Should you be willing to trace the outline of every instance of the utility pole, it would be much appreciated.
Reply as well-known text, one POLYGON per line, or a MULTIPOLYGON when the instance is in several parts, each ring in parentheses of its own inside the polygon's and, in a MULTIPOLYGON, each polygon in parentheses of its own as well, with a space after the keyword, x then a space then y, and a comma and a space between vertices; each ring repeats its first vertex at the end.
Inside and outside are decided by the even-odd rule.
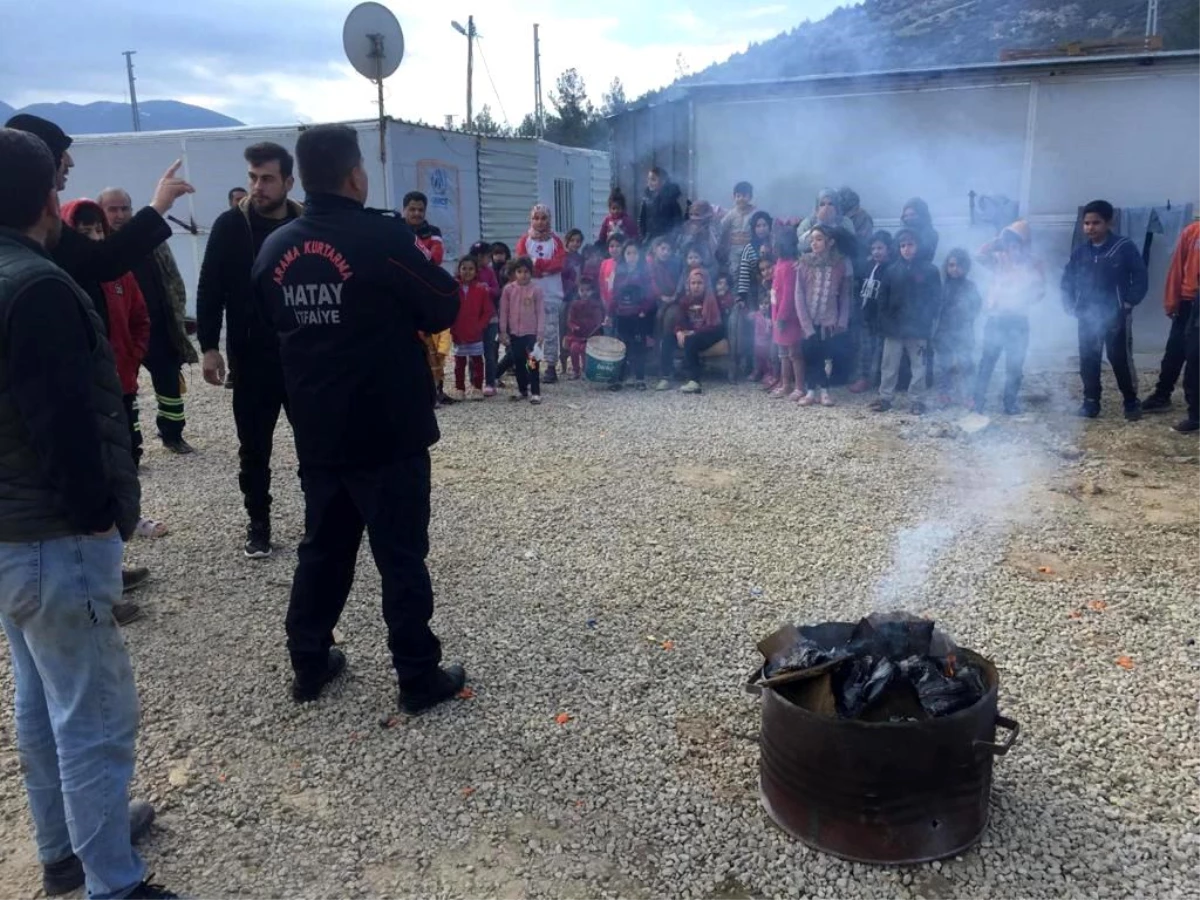
POLYGON ((1158 17, 1159 5, 1158 0, 1148 0, 1147 9, 1146 32, 1146 37, 1151 37, 1158 34, 1158 17))
POLYGON ((542 86, 541 82, 539 25, 535 23, 533 27, 534 37, 534 72, 535 106, 534 114, 537 136, 542 137, 544 133, 544 111, 542 97, 542 86))
POLYGON ((466 28, 456 21, 452 21, 452 27, 461 34, 467 37, 468 41, 467 74, 467 98, 466 127, 469 131, 473 126, 473 47, 475 39, 479 36, 474 23, 473 15, 468 17, 468 23, 466 28))
POLYGON ((138 51, 131 50, 129 51, 123 51, 126 61, 129 94, 131 107, 133 130, 140 133, 140 118, 135 87, 135 78, 133 72, 132 56, 138 51))

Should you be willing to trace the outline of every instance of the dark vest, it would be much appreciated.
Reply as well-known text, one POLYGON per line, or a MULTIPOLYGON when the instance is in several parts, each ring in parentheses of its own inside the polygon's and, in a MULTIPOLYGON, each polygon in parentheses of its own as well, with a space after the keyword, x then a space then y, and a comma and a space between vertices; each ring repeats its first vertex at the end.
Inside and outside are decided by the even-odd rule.
POLYGON ((78 533, 78 528, 70 523, 61 495, 42 473, 26 426, 18 410, 10 388, 7 357, 11 340, 21 338, 8 332, 11 306, 24 290, 42 279, 53 278, 71 287, 95 331, 92 353, 92 408, 96 416, 106 477, 114 500, 117 526, 123 538, 130 538, 139 516, 140 490, 123 403, 123 397, 113 355, 103 325, 89 296, 61 269, 49 259, 0 232, 0 542, 20 542, 50 539, 78 533))

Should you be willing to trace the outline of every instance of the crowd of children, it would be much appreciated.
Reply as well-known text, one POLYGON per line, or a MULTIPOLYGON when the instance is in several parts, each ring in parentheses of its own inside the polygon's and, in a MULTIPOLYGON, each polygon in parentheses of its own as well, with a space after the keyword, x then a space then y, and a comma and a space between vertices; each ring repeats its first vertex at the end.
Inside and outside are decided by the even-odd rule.
MULTIPOLYGON (((940 240, 929 207, 920 197, 905 202, 895 234, 877 229, 852 188, 820 190, 811 214, 800 220, 775 218, 755 206, 753 185, 739 181, 727 212, 702 199, 681 207, 679 188, 656 168, 636 219, 619 188, 611 192, 608 212, 593 243, 575 228, 561 238, 553 230, 550 209, 541 203, 531 210, 529 230, 517 240, 515 256, 505 243, 477 243, 457 267, 465 301, 452 334, 456 362, 455 391, 438 393, 442 402, 494 396, 509 368, 515 371, 519 398, 541 403, 541 385, 584 376, 588 340, 603 333, 624 343, 626 359, 608 389, 647 389, 652 368, 655 390, 701 393, 706 357, 724 357, 726 378, 761 384, 771 398, 791 400, 800 406, 834 406, 833 384, 844 382, 852 394, 877 391, 871 410, 890 410, 905 389, 909 411, 921 415, 933 404, 985 410, 993 369, 1005 357, 1002 410, 1016 415, 1030 329, 1030 312, 1045 296, 1045 275, 1031 252, 1031 230, 1023 219, 1012 222, 973 255, 961 248, 950 249, 940 269, 932 263, 940 240), (973 262, 989 271, 983 295, 971 278, 973 262), (980 314, 985 317, 978 358, 974 340, 980 314), (497 361, 497 347, 507 348, 504 360, 497 361)), ((1080 415, 1092 415, 1094 405, 1089 397, 1080 415)), ((431 366, 445 362, 433 347, 431 366)), ((1127 402, 1126 416, 1134 419, 1138 412, 1127 402)))

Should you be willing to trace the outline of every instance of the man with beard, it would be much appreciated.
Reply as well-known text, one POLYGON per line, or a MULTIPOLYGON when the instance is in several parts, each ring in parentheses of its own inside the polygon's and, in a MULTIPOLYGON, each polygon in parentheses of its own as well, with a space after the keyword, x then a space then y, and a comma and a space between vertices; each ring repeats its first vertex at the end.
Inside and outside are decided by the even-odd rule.
MULTIPOLYGON (((150 344, 143 365, 151 375, 157 405, 156 426, 164 448, 182 456, 194 451, 183 437, 185 418, 181 365, 197 363, 198 358, 185 329, 186 288, 168 243, 162 242, 133 266, 132 272, 144 296, 151 323, 150 344)), ((133 215, 131 197, 123 188, 114 187, 103 190, 97 199, 112 232, 118 233, 129 224, 133 215)))
POLYGON ((244 550, 247 559, 264 559, 271 555, 271 527, 270 462, 275 428, 281 411, 289 413, 276 334, 253 309, 250 270, 263 242, 277 228, 302 214, 301 206, 287 197, 293 185, 293 157, 279 144, 264 142, 248 147, 243 154, 248 166, 249 196, 219 216, 213 224, 200 271, 197 293, 197 329, 203 356, 203 372, 206 382, 219 387, 226 379, 226 364, 219 347, 223 315, 229 324, 226 339, 231 368, 236 361, 237 379, 233 392, 233 408, 239 444, 239 482, 249 520, 244 550))

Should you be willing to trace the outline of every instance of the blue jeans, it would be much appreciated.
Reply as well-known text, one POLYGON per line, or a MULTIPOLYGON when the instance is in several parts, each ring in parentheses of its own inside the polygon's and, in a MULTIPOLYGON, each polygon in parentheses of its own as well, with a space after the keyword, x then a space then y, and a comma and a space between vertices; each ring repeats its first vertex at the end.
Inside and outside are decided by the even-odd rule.
POLYGON ((57 862, 75 853, 83 862, 89 898, 123 897, 143 880, 146 867, 131 846, 127 791, 133 773, 139 706, 130 659, 111 608, 122 596, 122 540, 115 535, 71 537, 26 543, 0 543, 0 622, 10 643, 15 691, 15 715, 18 747, 41 863, 57 862))

